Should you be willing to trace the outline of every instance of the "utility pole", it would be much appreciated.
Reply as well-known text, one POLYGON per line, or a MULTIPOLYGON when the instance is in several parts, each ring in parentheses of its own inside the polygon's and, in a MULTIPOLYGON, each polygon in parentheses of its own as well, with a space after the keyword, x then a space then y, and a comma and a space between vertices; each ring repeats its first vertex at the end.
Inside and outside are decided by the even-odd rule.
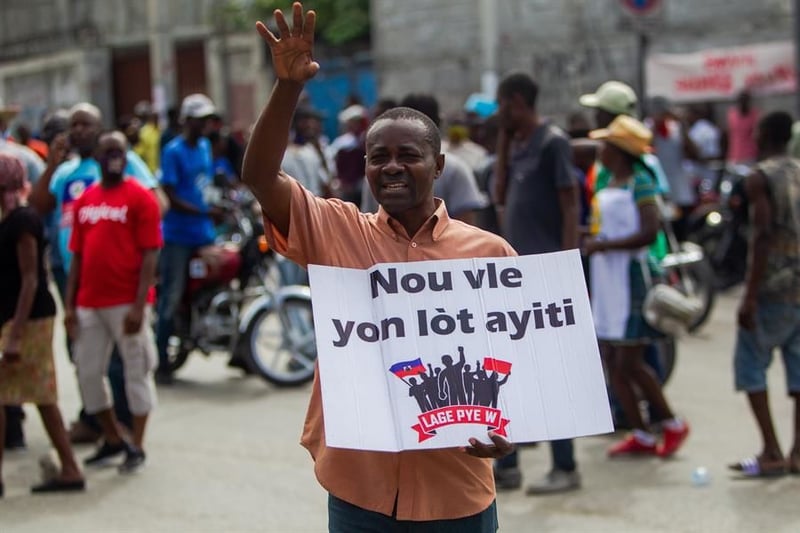
MULTIPOLYGON (((665 0, 619 0, 619 4, 635 32, 637 41, 636 46, 636 89, 641 103, 646 102, 647 95, 646 64, 650 46, 650 32, 660 23, 660 16, 663 11, 665 0)), ((647 110, 641 109, 642 115, 647 110)))
POLYGON ((162 124, 166 119, 166 111, 169 106, 176 104, 176 76, 173 43, 167 31, 165 18, 163 13, 166 2, 158 0, 147 0, 147 13, 149 40, 151 83, 151 98, 154 111, 158 113, 162 124))
MULTIPOLYGON (((637 54, 637 94, 640 100, 640 104, 642 108, 646 98, 646 62, 649 48, 650 40, 648 35, 644 29, 640 28, 637 31, 637 46, 636 50, 637 54)), ((642 109, 642 114, 644 114, 644 109, 642 109)))
POLYGON ((498 83, 497 63, 498 53, 498 22, 497 11, 499 3, 492 0, 479 0, 479 6, 478 13, 480 26, 482 61, 481 90, 483 94, 494 98, 498 83))

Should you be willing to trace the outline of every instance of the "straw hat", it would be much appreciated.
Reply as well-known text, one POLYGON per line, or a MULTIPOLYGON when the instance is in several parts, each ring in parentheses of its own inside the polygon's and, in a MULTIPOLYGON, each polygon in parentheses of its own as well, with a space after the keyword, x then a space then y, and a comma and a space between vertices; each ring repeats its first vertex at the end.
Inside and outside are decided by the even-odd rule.
POLYGON ((608 128, 590 131, 589 135, 590 139, 604 140, 625 151, 635 156, 639 156, 652 151, 650 145, 652 138, 652 133, 643 123, 627 115, 620 115, 609 124, 608 128))

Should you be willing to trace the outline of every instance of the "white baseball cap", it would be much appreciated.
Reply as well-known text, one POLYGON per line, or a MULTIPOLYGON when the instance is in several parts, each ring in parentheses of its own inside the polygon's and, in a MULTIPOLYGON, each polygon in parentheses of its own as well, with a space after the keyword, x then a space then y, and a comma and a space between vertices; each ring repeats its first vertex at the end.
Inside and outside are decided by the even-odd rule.
POLYGON ((218 113, 211 99, 205 95, 200 93, 196 93, 186 96, 183 100, 181 106, 180 116, 182 119, 191 118, 204 118, 218 113))
POLYGON ((338 116, 338 120, 342 123, 346 123, 350 121, 350 120, 367 118, 368 113, 366 108, 358 104, 354 104, 344 109, 338 116))
POLYGON ((623 115, 636 116, 637 97, 635 91, 627 84, 617 81, 608 81, 600 86, 595 93, 582 95, 579 100, 580 104, 586 107, 602 109, 615 115, 623 115))

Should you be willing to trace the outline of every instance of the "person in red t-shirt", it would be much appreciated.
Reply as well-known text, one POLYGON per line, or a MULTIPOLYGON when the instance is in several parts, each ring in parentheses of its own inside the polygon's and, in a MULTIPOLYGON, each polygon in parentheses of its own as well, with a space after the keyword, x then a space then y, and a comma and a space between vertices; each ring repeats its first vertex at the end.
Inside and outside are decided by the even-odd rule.
POLYGON ((150 308, 154 301, 154 285, 158 251, 162 246, 158 203, 152 193, 122 174, 126 165, 127 140, 120 131, 103 134, 99 139, 96 158, 102 170, 101 181, 87 189, 77 201, 75 208, 76 217, 70 243, 74 256, 68 280, 65 302, 65 325, 73 344, 73 354, 86 413, 96 415, 103 429, 104 440, 98 451, 83 462, 88 465, 98 464, 125 451, 125 462, 119 467, 122 473, 134 471, 144 463, 143 438, 148 415, 155 403, 155 391, 152 375, 156 362, 156 351, 152 330, 148 327, 150 308), (121 435, 104 380, 114 342, 118 346, 124 366, 127 396, 133 419, 133 443, 128 443, 121 435))

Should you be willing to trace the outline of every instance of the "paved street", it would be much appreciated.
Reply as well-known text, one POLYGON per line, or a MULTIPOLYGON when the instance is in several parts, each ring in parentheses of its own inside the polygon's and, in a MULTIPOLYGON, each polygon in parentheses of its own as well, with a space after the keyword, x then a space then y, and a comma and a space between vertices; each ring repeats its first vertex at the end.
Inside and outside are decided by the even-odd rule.
MULTIPOLYGON (((136 476, 122 477, 113 469, 87 471, 89 490, 85 495, 30 496, 27 488, 38 480, 37 458, 49 448, 34 408, 27 408, 28 451, 7 454, 5 468, 6 499, 0 501, 0 532, 186 531, 209 532, 226 531, 317 532, 326 530, 326 496, 313 479, 311 460, 298 443, 309 389, 277 390, 254 378, 244 379, 226 368, 222 357, 205 359, 197 355, 179 375, 178 385, 160 391, 160 407, 154 416, 148 440, 148 468, 136 476)), ((689 419, 695 431, 675 460, 608 461, 604 455, 610 436, 585 438, 576 445, 585 488, 573 494, 533 498, 519 491, 499 495, 501 532, 609 531, 614 532, 741 532, 760 531, 787 532, 800 530, 800 476, 769 481, 734 480, 724 465, 757 451, 760 445, 744 399, 732 391, 730 358, 736 300, 733 294, 720 297, 710 324, 698 336, 680 342, 678 366, 667 392, 675 408, 689 419), (692 487, 690 474, 696 466, 707 466, 712 476, 708 487, 692 487)), ((786 396, 782 369, 777 364, 771 375, 774 414, 784 446, 791 437, 792 408, 786 396)), ((62 350, 59 354, 61 408, 70 419, 77 412, 76 382, 62 350)), ((547 445, 521 452, 526 482, 544 473, 550 461, 547 445)), ((79 456, 86 456, 91 449, 81 446, 79 456)))

